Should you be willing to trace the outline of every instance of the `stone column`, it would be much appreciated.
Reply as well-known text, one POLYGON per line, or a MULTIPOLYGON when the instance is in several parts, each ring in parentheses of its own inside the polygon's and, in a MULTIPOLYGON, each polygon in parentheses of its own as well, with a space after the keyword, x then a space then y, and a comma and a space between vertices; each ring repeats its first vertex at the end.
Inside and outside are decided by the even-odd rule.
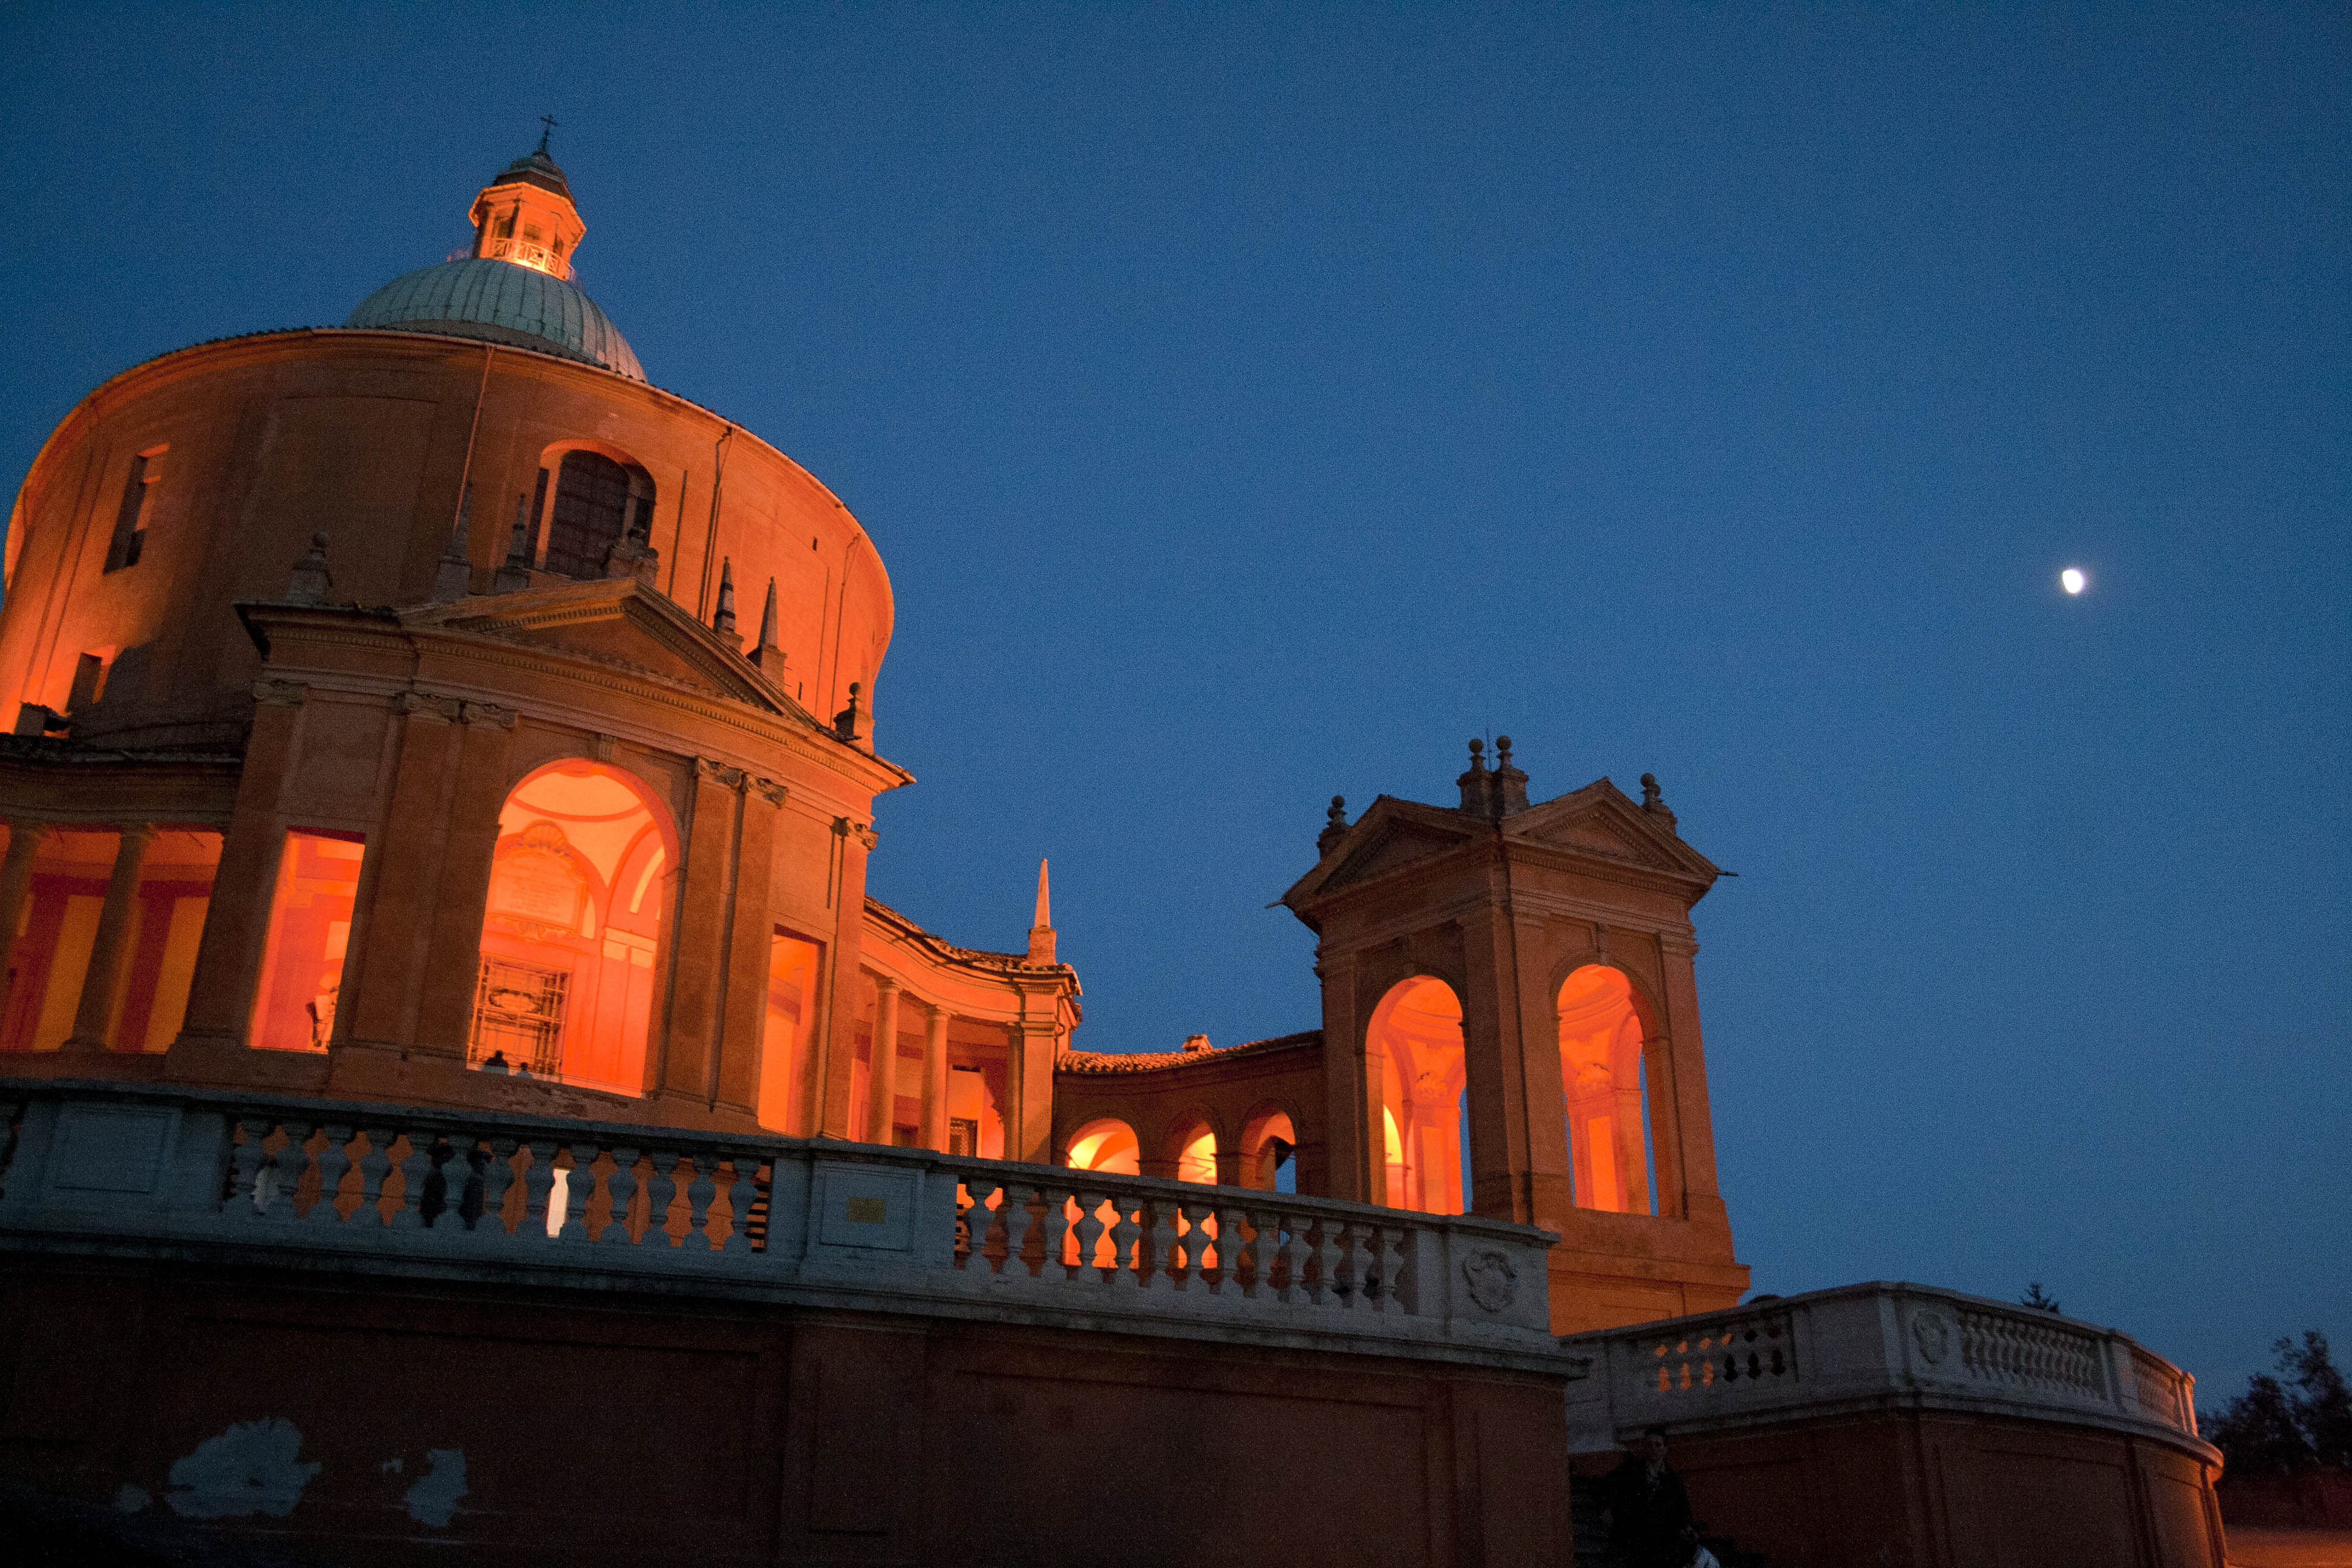
POLYGON ((1380 1181, 1381 1154, 1379 1087, 1367 1056, 1368 1009, 1360 1000, 1360 969, 1356 953, 1319 954, 1317 972, 1321 982, 1326 1091, 1325 1138, 1316 1167, 1308 1166, 1313 1156, 1303 1143, 1297 1154, 1299 1190, 1349 1201, 1386 1203, 1380 1181))
POLYGON ((349 1004, 341 1008, 351 1043, 397 1054, 415 1039, 429 949, 440 922, 436 903, 463 746, 461 701, 404 690, 392 697, 386 742, 398 745, 386 814, 366 851, 374 863, 365 929, 348 962, 349 1004))
POLYGON ((926 1149, 945 1153, 948 1148, 948 1054, 947 1037, 950 1015, 944 1006, 928 1006, 922 1074, 919 1145, 926 1149))
POLYGON ((894 1139, 898 1038, 898 983, 887 976, 877 976, 876 1017, 869 1056, 869 1092, 866 1127, 866 1142, 888 1145, 894 1139))
POLYGON ((1059 1039, 1058 1021, 1051 1011, 1040 1017, 1027 1011, 1041 1003, 1049 1010, 1056 1006, 1055 994, 1023 994, 1024 1017, 1008 1026, 1010 1104, 1006 1119, 1003 1157, 1009 1160, 1047 1164, 1052 1162, 1054 1062, 1059 1039))
POLYGON ((877 840, 872 828, 845 816, 835 818, 834 937, 826 960, 824 1014, 814 1038, 813 1074, 817 1089, 809 1124, 809 1134, 849 1138, 852 1120, 851 1085, 861 999, 865 872, 866 860, 877 840))
POLYGON ((284 838, 283 800, 299 759, 305 688, 299 683, 266 679, 257 681, 254 720, 194 968, 183 1026, 167 1059, 166 1077, 205 1077, 206 1054, 246 1047, 284 838))
MULTIPOLYGON (((518 715, 511 710, 469 701, 462 705, 463 731, 456 783, 420 994, 414 1051, 417 1056, 443 1058, 462 1064, 467 1050, 479 964, 480 939, 501 815, 511 783, 509 759, 518 715)), ((387 837, 395 836, 401 826, 395 819, 387 837)))
POLYGON ((155 830, 152 824, 136 823, 121 826, 118 850, 100 912, 71 1036, 63 1043, 66 1050, 104 1051, 110 1048, 109 1037, 119 1005, 136 935, 137 893, 144 855, 155 830))
POLYGON ((1664 974, 1664 1043, 1651 1054, 1652 1065, 1665 1064, 1664 1085, 1652 1079, 1652 1106, 1664 1105, 1668 1117, 1652 1117, 1662 1214, 1717 1226, 1727 1226, 1727 1215, 1718 1188, 1704 1055, 1699 1026, 1694 960, 1699 944, 1690 938, 1661 935, 1658 944, 1664 974), (1669 1189, 1670 1163, 1674 1179, 1671 1204, 1669 1189))
POLYGON ((760 1104, 771 952, 774 927, 769 906, 777 821, 787 793, 785 786, 765 778, 753 778, 744 793, 734 869, 734 889, 728 914, 730 923, 721 1025, 717 1043, 716 1110, 756 1120, 760 1104))
POLYGON ((707 1112, 716 1092, 716 1053, 727 924, 730 908, 744 773, 709 759, 698 759, 691 820, 682 858, 684 868, 667 1028, 660 1049, 659 1096, 707 1112))
POLYGON ((26 919, 31 879, 39 847, 52 829, 46 824, 12 822, 9 826, 9 841, 5 859, 0 859, 0 1016, 4 1016, 13 983, 9 976, 15 943, 26 919))

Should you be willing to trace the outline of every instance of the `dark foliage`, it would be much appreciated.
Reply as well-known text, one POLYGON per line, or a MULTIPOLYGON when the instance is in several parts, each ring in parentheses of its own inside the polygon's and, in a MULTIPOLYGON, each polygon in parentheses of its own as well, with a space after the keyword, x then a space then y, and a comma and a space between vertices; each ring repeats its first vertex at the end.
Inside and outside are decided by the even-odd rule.
POLYGON ((2200 1414, 2201 1434, 2223 1452, 2228 1469, 2242 1474, 2285 1474, 2307 1469, 2316 1465, 2352 1468, 2352 1391, 2332 1362, 2328 1341, 2316 1330, 2306 1331, 2300 1344, 2290 1337, 2274 1342, 2278 1375, 2254 1374, 2246 1394, 2232 1399, 2224 1412, 2200 1414))
POLYGON ((2030 1283, 2028 1293, 2020 1300, 2020 1305, 2054 1314, 2061 1314, 2063 1310, 2061 1301, 2045 1294, 2042 1283, 2037 1281, 2030 1283))

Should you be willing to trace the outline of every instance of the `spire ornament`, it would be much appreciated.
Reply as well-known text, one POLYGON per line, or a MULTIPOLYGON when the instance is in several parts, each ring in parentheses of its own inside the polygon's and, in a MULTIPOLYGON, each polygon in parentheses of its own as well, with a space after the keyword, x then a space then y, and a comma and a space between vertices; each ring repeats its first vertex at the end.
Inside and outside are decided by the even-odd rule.
POLYGON ((731 570, 731 559, 723 558, 721 574, 712 627, 715 633, 740 651, 742 640, 735 628, 737 620, 731 570))
POLYGON ((1028 934, 1027 962, 1033 964, 1052 964, 1055 963, 1055 933, 1051 921, 1048 861, 1041 857, 1033 925, 1028 934))
POLYGON ((1316 839, 1319 857, 1326 857, 1348 831, 1344 796, 1334 795, 1327 813, 1327 823, 1316 839))

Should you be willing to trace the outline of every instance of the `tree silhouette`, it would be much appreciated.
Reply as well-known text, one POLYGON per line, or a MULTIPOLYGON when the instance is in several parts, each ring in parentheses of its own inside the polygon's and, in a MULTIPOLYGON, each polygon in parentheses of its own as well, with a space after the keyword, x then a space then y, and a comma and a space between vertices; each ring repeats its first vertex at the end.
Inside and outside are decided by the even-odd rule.
POLYGON ((2252 1376, 2247 1393, 2232 1399, 2224 1411, 2200 1413, 2200 1434, 2222 1451, 2227 1468, 2239 1473, 2286 1474, 2321 1466, 2352 1468, 2352 1394, 2341 1372, 2333 1365, 2328 1342, 2319 1331, 2310 1330, 2299 1344, 2290 1336, 2273 1342, 2278 1375, 2258 1373, 2252 1376))
POLYGON ((2054 1314, 2061 1314, 2063 1310, 2059 1300, 2045 1294, 2042 1282, 2030 1282, 2028 1293, 2020 1300, 2020 1305, 2054 1314))

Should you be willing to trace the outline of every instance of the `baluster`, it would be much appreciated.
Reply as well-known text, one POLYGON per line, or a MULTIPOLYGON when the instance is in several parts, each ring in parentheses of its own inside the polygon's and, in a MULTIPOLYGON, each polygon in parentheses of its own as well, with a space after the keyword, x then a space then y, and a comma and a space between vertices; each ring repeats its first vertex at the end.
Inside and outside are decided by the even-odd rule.
POLYGON ((1241 1206, 1229 1203, 1218 1212, 1218 1231, 1216 1245, 1218 1279, 1216 1293, 1231 1301, 1239 1300, 1243 1294, 1241 1266, 1246 1215, 1241 1206))
POLYGON ((1259 1226, 1257 1297, 1283 1302, 1289 1301, 1297 1284, 1297 1237, 1288 1229, 1289 1217, 1278 1211, 1265 1211, 1259 1226))
POLYGON ((535 1247, 549 1239, 549 1211, 555 1178, 554 1155, 559 1144, 541 1137, 520 1144, 530 1159, 523 1173, 526 1194, 525 1211, 515 1236, 535 1247))
POLYGON ((1177 1221, 1181 1214, 1181 1204, 1174 1199, 1158 1198, 1150 1203, 1150 1225, 1143 1232, 1141 1254, 1139 1258, 1138 1282, 1147 1293, 1159 1297, 1171 1297, 1178 1288, 1177 1270, 1177 1221))
POLYGON ((362 1173, 362 1188, 359 1204, 351 1215, 349 1223, 362 1230, 383 1228, 384 1221, 379 1205, 386 1175, 391 1166, 389 1149, 395 1137, 394 1130, 378 1127, 362 1129, 370 1147, 359 1162, 362 1173))
POLYGON ((1045 1239, 1041 1253, 1039 1278, 1066 1283, 1076 1276, 1065 1261, 1070 1245, 1068 1238, 1073 1225, 1067 1211, 1070 1196, 1057 1181, 1055 1184, 1039 1188, 1039 1197, 1044 1205, 1041 1222, 1044 1227, 1045 1239))
POLYGON ((567 1181, 567 1193, 562 1222, 556 1239, 564 1242, 580 1242, 589 1240, 584 1219, 597 1182, 593 1167, 597 1151, 593 1142, 581 1141, 570 1144, 572 1163, 567 1181))
POLYGON ((311 1132, 311 1124, 303 1121, 285 1123, 286 1142, 273 1158, 275 1175, 272 1192, 263 1217, 276 1224, 299 1223, 305 1208, 302 1197, 303 1177, 310 1163, 306 1146, 311 1132))
POLYGON ((962 1179, 968 1205, 963 1215, 967 1250, 964 1267, 968 1272, 989 1273, 991 1267, 985 1257, 986 1241, 997 1215, 987 1206, 987 1197, 997 1189, 995 1184, 969 1172, 962 1179))
POLYGON ((1381 1314, 1401 1315, 1403 1310, 1400 1291, 1403 1267, 1402 1230, 1393 1222, 1381 1225, 1370 1231, 1371 1256, 1378 1272, 1379 1289, 1375 1299, 1367 1304, 1381 1314))
POLYGON ((1004 1263, 1002 1272, 1013 1278, 1027 1278, 1030 1274, 1027 1253, 1028 1241, 1034 1226, 1034 1215, 1031 1205, 1034 1191, 1031 1184, 1007 1182, 1003 1188, 1003 1199, 1001 1208, 1006 1233, 1004 1263))
POLYGON ((240 1201, 250 1207, 257 1215, 265 1210, 267 1193, 259 1187, 259 1173, 266 1156, 262 1142, 275 1125, 274 1120, 261 1117, 240 1118, 236 1124, 245 1136, 232 1149, 232 1184, 226 1206, 232 1211, 240 1201))
POLYGON ((1336 1221, 1326 1217, 1322 1228, 1331 1254, 1326 1267, 1326 1301, 1346 1311, 1363 1305, 1364 1264, 1360 1250, 1360 1226, 1352 1221, 1336 1221))
POLYGON ((597 1237, 603 1243, 626 1246, 633 1242, 629 1222, 629 1207, 636 1184, 635 1169, 640 1152, 627 1145, 615 1145, 612 1151, 614 1167, 606 1183, 610 1205, 610 1220, 597 1237))
POLYGON ((347 1149, 356 1134, 352 1124, 328 1124, 324 1129, 325 1144, 317 1160, 320 1182, 319 1203, 306 1215, 310 1224, 323 1226, 339 1226, 347 1222, 340 1205, 341 1184, 353 1164, 347 1149))
POLYGON ((1112 1200, 1117 1218, 1112 1229, 1113 1247, 1113 1270, 1108 1282, 1118 1289, 1139 1289, 1144 1282, 1140 1271, 1145 1261, 1140 1253, 1145 1232, 1139 1221, 1140 1205, 1114 1196, 1112 1200))
POLYGON ((1103 1202, 1101 1194, 1080 1188, 1075 1194, 1079 1211, 1076 1226, 1078 1236, 1078 1272, 1073 1279, 1097 1283, 1103 1282, 1106 1278, 1097 1268, 1098 1246, 1106 1229, 1097 1211, 1103 1202))
POLYGON ((494 1137, 488 1140, 489 1153, 482 1168, 483 1191, 481 1214, 491 1222, 495 1234, 509 1235, 506 1220, 507 1196, 516 1176, 511 1163, 520 1142, 512 1137, 494 1137))
POLYGON ((728 1194, 730 1210, 730 1230, 722 1250, 729 1255, 749 1256, 754 1250, 751 1229, 752 1210, 758 1196, 757 1185, 760 1159, 755 1153, 739 1151, 730 1155, 730 1163, 733 1173, 728 1194))
POLYGON ((477 1169, 478 1138, 469 1132, 461 1131, 449 1133, 445 1140, 448 1153, 440 1169, 444 1207, 435 1222, 455 1221, 442 1227, 472 1231, 478 1225, 482 1182, 477 1169))
POLYGON ((388 1222, 389 1228, 404 1231, 424 1229, 423 1205, 428 1173, 433 1163, 430 1154, 432 1136, 420 1131, 405 1134, 407 1152, 398 1163, 402 1179, 399 1198, 388 1222))
POLYGON ((668 1232, 671 1206, 677 1193, 675 1172, 678 1157, 675 1152, 656 1150, 650 1152, 651 1164, 646 1187, 648 1205, 648 1224, 640 1245, 657 1247, 675 1246, 676 1240, 668 1232))
POLYGON ((690 1210, 687 1232, 681 1243, 685 1249, 698 1251, 712 1250, 707 1228, 709 1211, 717 1194, 717 1186, 713 1178, 718 1156, 709 1152, 698 1152, 689 1156, 694 1173, 688 1190, 690 1210))

